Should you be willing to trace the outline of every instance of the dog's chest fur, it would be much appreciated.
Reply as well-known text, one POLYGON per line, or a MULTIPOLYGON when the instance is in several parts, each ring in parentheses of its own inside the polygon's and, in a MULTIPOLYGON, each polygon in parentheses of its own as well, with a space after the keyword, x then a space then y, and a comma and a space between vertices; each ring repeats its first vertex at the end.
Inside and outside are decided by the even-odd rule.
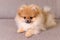
POLYGON ((23 27, 26 32, 29 28, 36 28, 34 29, 40 28, 40 27, 42 23, 42 18, 36 18, 38 19, 33 21, 35 22, 31 23, 25 23, 24 21, 20 21, 18 17, 16 20, 15 20, 18 26, 18 28, 22 28, 23 27))

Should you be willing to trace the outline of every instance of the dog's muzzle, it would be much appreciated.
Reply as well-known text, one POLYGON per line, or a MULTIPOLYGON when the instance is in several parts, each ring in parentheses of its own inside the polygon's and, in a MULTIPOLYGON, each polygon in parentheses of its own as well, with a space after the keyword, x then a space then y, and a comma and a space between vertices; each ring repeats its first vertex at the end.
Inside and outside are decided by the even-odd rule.
POLYGON ((26 23, 31 23, 31 20, 26 20, 26 23))

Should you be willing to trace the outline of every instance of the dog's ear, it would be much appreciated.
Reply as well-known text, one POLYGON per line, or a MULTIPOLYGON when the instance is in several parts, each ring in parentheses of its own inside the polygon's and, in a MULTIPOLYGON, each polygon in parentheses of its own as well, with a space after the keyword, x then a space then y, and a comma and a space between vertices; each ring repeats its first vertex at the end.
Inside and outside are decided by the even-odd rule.
POLYGON ((40 7, 36 5, 33 4, 29 6, 33 9, 32 10, 38 13, 40 13, 42 11, 40 7))
POLYGON ((34 11, 38 11, 37 7, 32 7, 33 12, 34 11))
POLYGON ((20 14, 23 10, 26 6, 27 8, 27 5, 22 5, 20 8, 19 7, 17 12, 19 16, 20 14))

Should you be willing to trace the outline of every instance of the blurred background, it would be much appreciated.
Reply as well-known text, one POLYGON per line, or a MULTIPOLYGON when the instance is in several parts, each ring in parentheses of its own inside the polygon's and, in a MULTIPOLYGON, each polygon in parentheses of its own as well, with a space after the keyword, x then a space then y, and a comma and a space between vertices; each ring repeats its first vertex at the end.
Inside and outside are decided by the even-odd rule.
POLYGON ((35 4, 41 6, 41 8, 45 6, 47 6, 51 7, 51 11, 53 11, 53 12, 56 16, 56 18, 59 18, 60 16, 60 0, 0 0, 0 18, 14 18, 17 11, 17 7, 18 9, 21 5, 26 4, 35 4))

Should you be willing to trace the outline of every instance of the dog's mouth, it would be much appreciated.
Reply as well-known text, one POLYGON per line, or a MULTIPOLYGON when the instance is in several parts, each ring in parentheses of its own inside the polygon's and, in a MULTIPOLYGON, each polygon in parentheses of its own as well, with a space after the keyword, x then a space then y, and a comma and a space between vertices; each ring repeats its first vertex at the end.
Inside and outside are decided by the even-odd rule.
POLYGON ((25 23, 29 24, 33 22, 30 20, 25 20, 25 23))
POLYGON ((25 20, 25 23, 29 24, 33 22, 30 20, 25 20))

